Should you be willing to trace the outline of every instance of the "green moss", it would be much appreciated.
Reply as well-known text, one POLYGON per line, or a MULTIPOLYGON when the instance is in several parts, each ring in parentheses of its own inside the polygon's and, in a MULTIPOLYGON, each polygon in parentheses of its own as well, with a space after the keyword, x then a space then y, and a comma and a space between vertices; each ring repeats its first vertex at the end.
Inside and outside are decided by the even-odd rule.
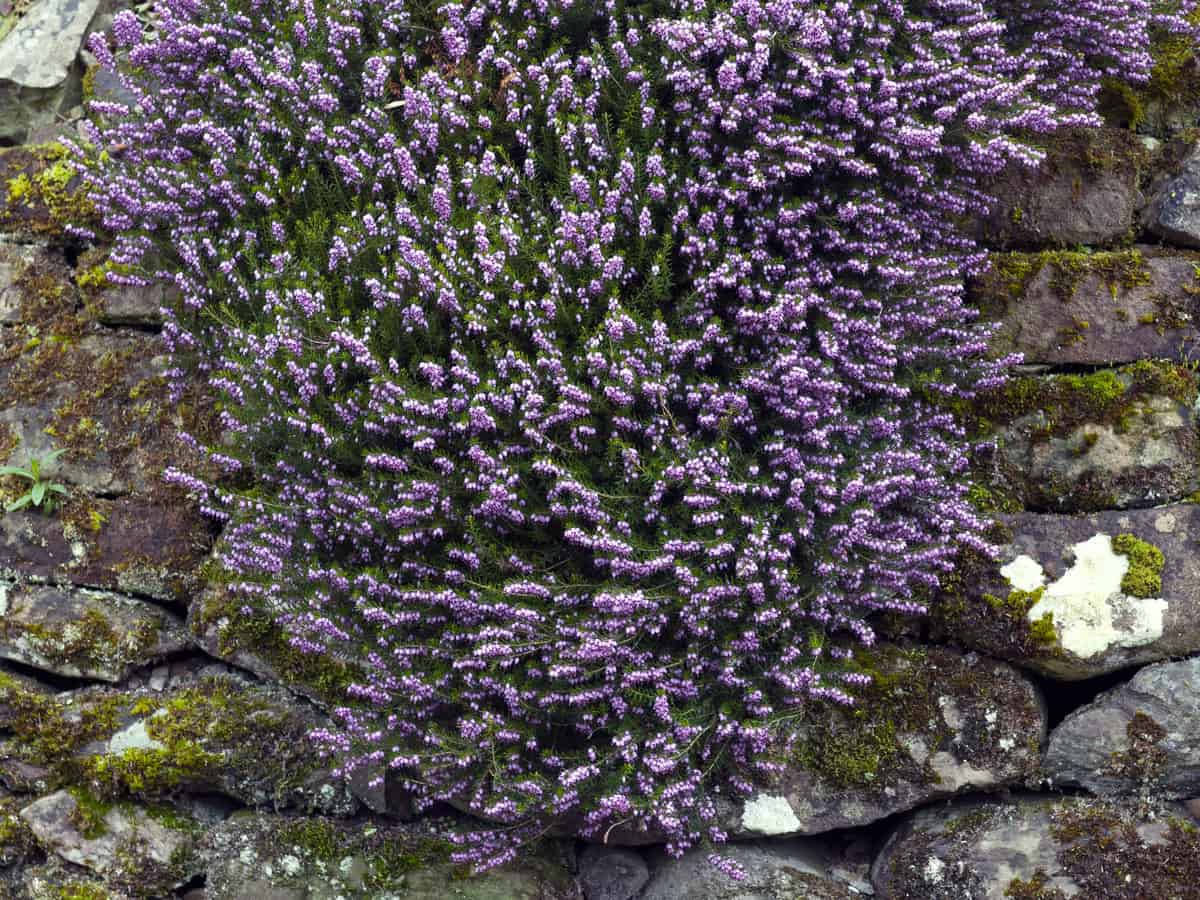
POLYGON ((875 651, 856 653, 854 667, 871 678, 870 684, 855 691, 856 705, 847 709, 822 707, 813 711, 806 724, 804 739, 791 750, 790 763, 799 765, 836 785, 874 792, 883 791, 899 777, 936 782, 938 778, 929 767, 914 765, 909 749, 899 740, 903 734, 915 730, 928 731, 930 718, 937 715, 926 652, 922 649, 903 650, 889 648, 875 651))
POLYGON ((159 626, 150 620, 142 620, 132 630, 122 633, 117 631, 108 617, 98 609, 88 608, 67 627, 15 622, 7 619, 0 620, 0 632, 12 639, 24 639, 33 652, 60 665, 70 666, 82 671, 112 670, 143 661, 148 650, 157 644, 159 637, 159 626))
POLYGON ((1041 601, 1046 587, 1039 587, 1031 592, 1013 588, 1004 599, 991 594, 983 594, 982 598, 993 611, 1012 620, 1013 627, 1026 631, 1034 643, 1047 647, 1057 647, 1057 634, 1054 628, 1052 613, 1048 612, 1033 621, 1028 618, 1029 612, 1041 601))
POLYGON ((51 896, 53 900, 113 900, 113 895, 107 888, 92 882, 72 881, 52 889, 56 892, 51 896))
POLYGON ((997 425, 1004 425, 1035 413, 1041 413, 1041 426, 1030 433, 1035 440, 1065 435, 1083 426, 1110 426, 1119 432, 1129 427, 1132 417, 1144 408, 1145 397, 1166 396, 1182 404, 1191 405, 1196 402, 1198 391, 1197 373, 1187 365, 1145 360, 1129 365, 1087 373, 1012 378, 1001 387, 985 393, 972 403, 955 410, 957 416, 971 434, 982 438, 992 434, 997 425))
POLYGON ((72 817, 73 823, 83 837, 92 841, 108 833, 108 827, 104 819, 113 808, 113 804, 99 798, 80 786, 72 786, 68 791, 77 803, 72 817))
MULTIPOLYGON (((332 701, 344 698, 346 688, 363 676, 353 664, 329 656, 302 652, 291 646, 282 628, 264 615, 245 615, 238 604, 223 597, 213 597, 195 621, 195 627, 201 630, 215 625, 219 630, 219 651, 221 655, 233 654, 242 647, 268 661, 284 684, 309 690, 318 697, 332 701)), ((219 581, 223 574, 210 566, 204 572, 208 582, 219 581)))
POLYGON ((33 195, 33 184, 27 174, 23 173, 7 181, 6 201, 11 207, 21 203, 28 203, 33 195))
POLYGON ((1066 900, 1067 895, 1057 888, 1048 888, 1049 877, 1044 870, 1038 869, 1028 881, 1015 878, 1006 886, 1004 896, 1013 900, 1066 900))
MULTIPOLYGON (((1169 108, 1185 102, 1194 97, 1198 84, 1198 74, 1194 63, 1196 50, 1195 40, 1186 35, 1160 33, 1153 39, 1150 50, 1154 63, 1147 83, 1136 85, 1110 77, 1103 80, 1099 104, 1100 111, 1111 124, 1136 130, 1147 122, 1151 107, 1169 108)), ((1200 10, 1189 15, 1189 20, 1196 24, 1200 23, 1200 10)))
POLYGON ((82 78, 81 83, 82 98, 85 104, 94 99, 95 93, 95 81, 99 67, 98 63, 87 67, 82 78))
POLYGON ((1157 547, 1129 533, 1118 535, 1112 539, 1113 552, 1126 556, 1129 562, 1129 567, 1121 582, 1121 589, 1126 595, 1146 598, 1160 596, 1162 587, 1161 575, 1165 561, 1162 551, 1157 547))
POLYGON ((1029 623, 1029 633, 1032 640, 1038 644, 1048 646, 1057 646, 1058 640, 1058 635, 1054 625, 1053 613, 1047 612, 1029 623))

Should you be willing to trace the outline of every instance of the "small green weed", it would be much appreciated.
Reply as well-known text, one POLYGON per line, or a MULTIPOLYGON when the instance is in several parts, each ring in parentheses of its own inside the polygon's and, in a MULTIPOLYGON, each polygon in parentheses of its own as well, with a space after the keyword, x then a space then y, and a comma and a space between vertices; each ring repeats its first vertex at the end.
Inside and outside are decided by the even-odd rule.
POLYGON ((10 466, 0 466, 0 476, 11 476, 27 479, 30 483, 29 491, 5 506, 6 512, 12 512, 29 505, 42 508, 48 513, 53 511, 55 495, 67 495, 68 491, 63 485, 43 477, 43 468, 54 462, 66 450, 60 449, 51 452, 42 457, 32 457, 25 468, 10 466))

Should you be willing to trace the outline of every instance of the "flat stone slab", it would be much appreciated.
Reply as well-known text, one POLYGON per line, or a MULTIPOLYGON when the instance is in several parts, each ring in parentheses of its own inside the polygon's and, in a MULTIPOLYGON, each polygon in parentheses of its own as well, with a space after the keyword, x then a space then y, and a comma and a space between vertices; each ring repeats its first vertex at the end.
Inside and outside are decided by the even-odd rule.
POLYGON ((1178 799, 1200 796, 1200 657, 1182 661, 1161 663, 1140 669, 1132 680, 1100 695, 1091 703, 1071 713, 1051 734, 1044 762, 1045 775, 1057 786, 1079 786, 1099 795, 1133 794, 1149 790, 1156 796, 1178 799))
POLYGON ((245 900, 250 897, 277 900, 313 900, 317 898, 394 897, 406 900, 444 900, 449 896, 465 900, 581 900, 578 885, 571 873, 567 848, 556 844, 544 845, 539 852, 519 851, 517 860, 475 875, 447 860, 454 847, 430 830, 396 828, 375 824, 368 828, 355 824, 281 817, 261 810, 253 814, 236 814, 206 833, 197 849, 206 866, 205 900, 245 900), (313 834, 326 838, 324 845, 304 837, 313 834), (387 861, 399 858, 409 861, 401 867, 387 861))
POLYGON ((1196 318, 1200 305, 1200 284, 1197 280, 1198 256, 1164 253, 1154 248, 1143 247, 1111 253, 1038 253, 1002 255, 994 258, 994 271, 976 287, 975 294, 987 316, 1000 324, 990 346, 996 354, 1022 353, 1025 363, 1055 365, 1104 365, 1123 364, 1149 358, 1187 362, 1195 357, 1200 331, 1196 318))
POLYGON ((1183 159, 1177 172, 1163 183, 1153 195, 1144 215, 1144 220, 1150 232, 1170 243, 1180 247, 1200 248, 1200 148, 1196 148, 1183 159))
POLYGON ((1009 535, 997 563, 979 562, 961 569, 954 579, 963 582, 961 590, 944 595, 936 611, 954 640, 1054 678, 1077 681, 1134 666, 1200 651, 1200 556, 1195 552, 1200 529, 1200 505, 1183 503, 1151 509, 1112 511, 1075 516, 1026 513, 999 516, 1009 535), (1154 565, 1156 552, 1162 555, 1161 569, 1154 565), (1034 625, 1041 637, 1028 639, 1034 625), (1149 557, 1149 564, 1138 563, 1138 556, 1149 557))
POLYGON ((140 595, 166 602, 185 603, 200 587, 198 568, 206 556, 210 539, 206 523, 195 508, 178 496, 172 504, 169 496, 159 502, 138 496, 72 502, 53 515, 24 511, 0 515, 0 577, 40 579, 61 586, 89 587, 140 595))
POLYGON ((1200 489, 1200 435, 1197 431, 1197 375, 1189 366, 1155 361, 1141 361, 1130 366, 1087 373, 1017 377, 975 401, 974 413, 995 446, 977 465, 977 479, 1005 503, 1000 508, 1059 513, 1152 506, 1182 500, 1200 489))
POLYGON ((11 29, 0 29, 0 137, 17 144, 24 141, 32 130, 53 123, 57 113, 78 95, 79 70, 74 64, 83 40, 101 5, 100 0, 35 0, 11 29))
POLYGON ((170 307, 180 295, 178 291, 167 285, 156 283, 152 285, 113 285, 104 289, 99 295, 100 305, 99 321, 108 326, 131 326, 147 328, 161 328, 163 318, 160 310, 164 307, 170 307))
POLYGON ((989 216, 977 224, 976 233, 990 246, 1003 247, 1072 246, 1077 244, 1103 245, 1124 237, 1133 226, 1135 214, 1143 199, 1138 187, 1139 168, 1145 163, 1146 152, 1133 133, 1123 129, 1105 128, 1062 132, 1043 163, 1035 169, 1014 164, 985 188, 1000 200, 989 216))
POLYGON ((186 648, 189 644, 182 622, 153 605, 127 596, 87 589, 65 590, 54 587, 0 582, 0 657, 64 676, 119 682, 134 669, 186 648))
POLYGON ((638 900, 805 900, 857 900, 870 885, 850 882, 830 875, 833 861, 825 845, 816 839, 784 839, 771 841, 735 842, 715 847, 711 850, 693 849, 677 860, 660 852, 655 855, 654 876, 638 900), (711 852, 731 861, 746 873, 742 881, 736 881, 717 869, 708 859, 711 852))
POLYGON ((181 862, 183 851, 195 841, 195 835, 180 829, 169 827, 143 809, 131 804, 114 805, 92 813, 99 819, 86 830, 81 825, 82 810, 75 796, 63 790, 37 800, 21 810, 20 817, 35 835, 41 845, 68 862, 87 868, 100 875, 119 874, 127 878, 137 875, 139 869, 165 869, 171 873, 159 887, 167 889, 197 873, 181 862))
POLYGON ((871 868, 877 900, 1011 900, 1015 897, 1142 898, 1192 897, 1200 880, 1200 839, 1190 818, 1179 807, 1148 811, 1138 805, 1074 798, 1024 797, 1017 800, 960 802, 948 807, 932 807, 913 814, 890 835, 871 868))
POLYGON ((100 5, 100 0, 39 0, 33 4, 13 30, 0 43, 0 82, 7 81, 25 87, 46 89, 56 87, 65 80, 79 50, 84 36, 100 5))

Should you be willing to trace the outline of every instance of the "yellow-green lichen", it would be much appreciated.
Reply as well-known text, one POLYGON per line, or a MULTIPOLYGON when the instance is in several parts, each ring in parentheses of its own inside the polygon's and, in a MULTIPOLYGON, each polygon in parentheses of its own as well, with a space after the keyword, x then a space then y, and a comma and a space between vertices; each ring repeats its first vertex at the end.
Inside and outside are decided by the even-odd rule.
POLYGON ((25 172, 7 181, 6 202, 11 206, 28 203, 33 194, 33 183, 25 172))
POLYGON ((1118 535, 1111 540, 1114 553, 1126 556, 1129 563, 1128 569, 1121 582, 1121 589, 1126 595, 1145 598, 1157 597, 1161 594, 1162 584, 1161 576, 1165 561, 1162 551, 1157 547, 1130 534, 1126 533, 1118 535))
POLYGON ((51 900, 113 900, 113 894, 105 887, 97 883, 73 880, 65 884, 54 888, 55 893, 51 896, 51 900))

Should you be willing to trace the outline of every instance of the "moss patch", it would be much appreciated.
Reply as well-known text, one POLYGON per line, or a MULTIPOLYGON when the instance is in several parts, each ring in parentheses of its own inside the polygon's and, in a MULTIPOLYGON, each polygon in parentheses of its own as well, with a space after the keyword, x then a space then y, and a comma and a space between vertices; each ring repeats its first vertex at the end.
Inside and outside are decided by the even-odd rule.
POLYGON ((1133 781, 1143 786, 1149 786, 1161 777, 1165 771, 1169 753, 1158 744, 1167 736, 1166 730, 1150 716, 1139 710, 1134 715, 1126 726, 1127 750, 1113 753, 1111 761, 1105 771, 1109 774, 1133 781))
POLYGON ((3 185, 6 204, 0 211, 0 230, 24 231, 37 236, 63 237, 69 225, 91 228, 98 224, 98 215, 79 176, 79 164, 71 158, 67 149, 56 141, 47 144, 20 147, 0 152, 0 181, 3 185))
MULTIPOLYGON (((1113 77, 1103 79, 1098 108, 1110 124, 1134 130, 1145 124, 1152 107, 1170 108, 1194 99, 1200 86, 1200 72, 1196 64, 1196 45, 1194 40, 1186 35, 1160 33, 1153 38, 1150 50, 1154 62, 1148 82, 1134 85, 1113 77)), ((1194 24, 1200 23, 1200 10, 1189 15, 1189 20, 1194 24)))
POLYGON ((1129 562, 1129 567, 1121 583, 1121 589, 1127 595, 1145 598, 1156 597, 1161 594, 1162 584, 1161 576, 1165 561, 1162 551, 1154 545, 1142 540, 1131 534, 1120 534, 1112 539, 1113 552, 1126 556, 1129 562))
POLYGON ((1145 898, 1193 897, 1200 880, 1200 830, 1176 816, 1166 816, 1166 834, 1152 843, 1138 833, 1139 820, 1115 806, 1099 803, 1093 805, 1064 805, 1053 813, 1051 833, 1061 845, 1056 857, 1062 869, 1080 888, 1079 896, 1095 900, 1139 900, 1145 898))
POLYGON ((941 593, 929 606, 935 635, 945 639, 960 640, 969 646, 985 648, 989 654, 1008 660, 1046 659, 1062 654, 1051 612, 1032 622, 1027 613, 1040 599, 1044 590, 1024 591, 1011 589, 1004 596, 979 592, 979 586, 998 580, 996 563, 969 548, 959 552, 954 571, 943 577, 941 593))
MULTIPOLYGON (((365 675, 351 663, 323 654, 305 653, 291 646, 283 629, 266 616, 245 614, 240 603, 217 588, 204 605, 202 612, 192 622, 192 629, 201 635, 211 630, 216 633, 217 646, 209 650, 224 658, 232 658, 241 650, 263 659, 270 666, 275 676, 286 685, 329 703, 340 702, 350 684, 362 679, 365 675)), ((206 571, 210 584, 222 576, 211 565, 206 571)))
POLYGON ((1050 287, 1057 296, 1065 301, 1070 299, 1081 284, 1090 277, 1098 277, 1115 299, 1121 291, 1149 283, 1150 277, 1143 254, 1137 249, 1111 251, 1047 250, 1033 253, 1013 252, 994 253, 990 258, 992 268, 973 285, 973 297, 982 309, 1001 311, 1024 296, 1034 278, 1046 267, 1050 268, 1050 287))

